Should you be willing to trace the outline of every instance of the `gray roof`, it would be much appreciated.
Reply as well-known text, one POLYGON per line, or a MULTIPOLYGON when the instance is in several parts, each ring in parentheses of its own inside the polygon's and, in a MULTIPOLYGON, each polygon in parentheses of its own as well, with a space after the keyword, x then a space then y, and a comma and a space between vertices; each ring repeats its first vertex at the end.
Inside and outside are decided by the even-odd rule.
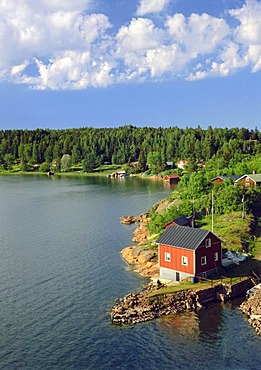
POLYGON ((190 219, 184 216, 181 216, 181 217, 174 219, 173 222, 174 222, 180 226, 184 226, 189 224, 190 223, 190 219))
POLYGON ((190 228, 183 226, 177 226, 171 225, 166 229, 156 242, 157 243, 186 249, 195 250, 201 245, 202 241, 206 238, 210 231, 196 228, 190 228))

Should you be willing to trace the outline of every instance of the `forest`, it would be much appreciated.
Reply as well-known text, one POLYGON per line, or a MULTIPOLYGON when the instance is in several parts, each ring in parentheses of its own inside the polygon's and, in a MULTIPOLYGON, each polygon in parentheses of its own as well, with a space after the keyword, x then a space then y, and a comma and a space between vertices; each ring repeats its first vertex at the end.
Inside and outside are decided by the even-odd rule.
MULTIPOLYGON (((139 128, 130 125, 117 128, 79 128, 59 130, 42 129, 28 130, 0 130, 0 171, 11 171, 14 164, 19 164, 20 171, 28 171, 39 170, 45 172, 51 169, 57 171, 70 171, 73 166, 81 166, 84 172, 89 172, 102 164, 107 163, 123 165, 129 165, 134 162, 138 162, 135 168, 135 172, 143 172, 149 169, 153 173, 157 173, 166 169, 166 162, 172 162, 174 169, 178 160, 184 159, 188 160, 189 172, 195 170, 198 162, 206 162, 208 170, 212 170, 219 174, 223 173, 232 174, 243 174, 254 170, 261 172, 260 156, 261 150, 261 132, 256 128, 251 130, 243 128, 214 128, 210 126, 205 130, 200 127, 183 129, 178 127, 160 128, 145 127, 139 128)), ((128 171, 134 171, 131 165, 128 171)))
MULTIPOLYGON (((158 233, 162 231, 167 222, 182 215, 206 215, 210 213, 213 200, 215 205, 215 215, 231 214, 235 212, 242 213, 242 199, 246 213, 254 218, 256 226, 261 215, 261 187, 244 189, 240 186, 235 186, 230 176, 257 173, 261 174, 261 132, 256 128, 252 130, 241 128, 214 128, 210 126, 205 130, 199 127, 195 128, 184 128, 174 127, 166 128, 136 127, 130 125, 117 128, 80 128, 61 130, 38 129, 34 130, 10 130, 0 131, 0 172, 69 172, 76 171, 80 173, 98 171, 106 164, 110 166, 119 165, 129 174, 158 175, 163 176, 170 173, 178 174, 180 178, 177 190, 172 193, 169 206, 162 215, 151 210, 151 220, 147 227, 151 233, 158 233), (213 186, 210 180, 220 175, 227 175, 227 180, 219 184, 213 186), (185 168, 178 168, 177 164, 181 160, 187 160, 185 168)), ((244 232, 241 238, 242 229, 237 232, 241 239, 245 239, 249 232, 244 232)))

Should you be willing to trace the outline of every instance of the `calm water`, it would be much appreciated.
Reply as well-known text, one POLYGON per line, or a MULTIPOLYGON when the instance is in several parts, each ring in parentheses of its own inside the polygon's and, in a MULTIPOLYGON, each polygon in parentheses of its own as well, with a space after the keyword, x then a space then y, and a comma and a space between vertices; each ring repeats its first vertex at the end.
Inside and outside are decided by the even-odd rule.
POLYGON ((188 369, 259 369, 261 361, 260 341, 237 308, 239 302, 223 305, 216 304, 198 312, 176 317, 171 317, 132 327, 119 328, 111 325, 108 314, 116 298, 141 288, 147 281, 132 272, 121 258, 120 251, 125 246, 132 245, 131 238, 134 227, 120 224, 119 217, 123 215, 137 215, 149 209, 152 204, 170 194, 170 190, 161 183, 134 178, 116 180, 105 178, 55 178, 28 176, 0 176, 0 332, 0 369, 188 369))

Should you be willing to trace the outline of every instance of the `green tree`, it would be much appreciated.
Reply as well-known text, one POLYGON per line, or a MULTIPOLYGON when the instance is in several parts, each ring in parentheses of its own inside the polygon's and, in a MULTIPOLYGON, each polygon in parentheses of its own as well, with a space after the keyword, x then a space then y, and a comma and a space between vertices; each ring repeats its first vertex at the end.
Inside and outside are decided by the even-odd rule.
POLYGON ((159 173, 163 168, 161 157, 160 153, 158 152, 150 152, 148 155, 147 159, 147 163, 151 171, 155 174, 155 173, 159 173))
POLYGON ((93 170, 96 166, 96 158, 94 154, 92 153, 88 153, 82 161, 82 167, 84 172, 92 172, 93 170))
POLYGON ((44 162, 40 165, 39 170, 41 172, 48 172, 50 169, 50 163, 48 162, 44 162))
POLYGON ((4 155, 4 168, 8 170, 9 171, 13 169, 14 159, 13 155, 8 153, 4 155))
POLYGON ((61 159, 61 171, 65 172, 71 170, 72 163, 71 156, 68 154, 64 154, 61 159))

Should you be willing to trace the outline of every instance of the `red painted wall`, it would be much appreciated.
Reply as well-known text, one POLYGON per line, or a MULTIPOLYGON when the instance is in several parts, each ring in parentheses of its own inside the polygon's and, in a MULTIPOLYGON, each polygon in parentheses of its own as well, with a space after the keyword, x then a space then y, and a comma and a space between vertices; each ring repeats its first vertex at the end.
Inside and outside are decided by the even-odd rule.
POLYGON ((222 253, 221 246, 221 241, 213 235, 211 234, 210 233, 209 238, 211 238, 211 247, 206 247, 205 245, 205 241, 203 241, 202 245, 196 249, 195 256, 196 254, 196 274, 197 274, 217 268, 220 268, 221 266, 222 253), (207 264, 202 266, 201 263, 201 257, 206 255, 207 259, 207 264), (214 256, 215 252, 218 252, 218 261, 214 262, 214 256))
POLYGON ((193 258, 194 252, 191 250, 183 249, 159 244, 159 258, 160 256, 159 262, 161 267, 168 268, 179 271, 185 272, 189 274, 194 275, 194 262, 193 258), (188 266, 186 266, 182 265, 182 256, 188 257, 188 266), (165 261, 165 252, 166 252, 170 253, 171 257, 171 261, 169 262, 165 261))
POLYGON ((255 186, 255 182, 249 178, 248 177, 248 181, 246 178, 244 178, 241 184, 242 186, 247 188, 248 187, 254 188, 255 186))
POLYGON ((159 263, 160 267, 168 268, 193 275, 198 274, 221 267, 222 250, 221 249, 221 241, 211 233, 207 238, 211 238, 211 247, 205 247, 205 239, 202 243, 202 245, 197 248, 196 251, 179 248, 160 244, 159 247, 159 263), (182 265, 182 256, 188 257, 188 266, 182 265), (207 259, 207 265, 201 265, 201 257, 206 255, 207 259), (165 261, 165 252, 170 253, 171 258, 170 262, 165 261), (218 261, 214 262, 214 253, 218 251, 218 261), (194 255, 196 259, 195 265, 196 269, 194 272, 194 255))
POLYGON ((214 180, 213 179, 212 184, 215 184, 223 182, 224 180, 220 178, 214 180))

